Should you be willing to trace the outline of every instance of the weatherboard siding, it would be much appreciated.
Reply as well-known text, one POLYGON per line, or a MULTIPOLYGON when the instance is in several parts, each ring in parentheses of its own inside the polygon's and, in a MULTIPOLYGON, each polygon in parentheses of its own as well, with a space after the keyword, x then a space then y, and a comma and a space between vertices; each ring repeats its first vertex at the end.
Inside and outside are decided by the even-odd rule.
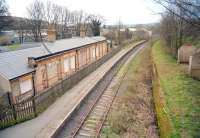
POLYGON ((32 78, 32 74, 28 74, 23 76, 10 81, 11 89, 12 94, 14 102, 19 101, 20 101, 31 96, 33 96, 33 86, 32 81, 33 83, 32 78), (22 90, 21 86, 20 88, 20 83, 24 82, 22 81, 27 81, 25 80, 30 80, 31 82, 31 89, 23 93, 22 90))
POLYGON ((3 93, 7 92, 11 92, 11 88, 9 80, 8 80, 2 76, 0 74, 0 84, 1 92, 3 93))
MULTIPOLYGON (((34 82, 33 87, 35 87, 36 94, 39 94, 52 87, 56 84, 59 83, 78 70, 83 68, 97 60, 103 57, 108 52, 107 41, 103 41, 95 43, 89 44, 84 47, 79 48, 68 51, 55 55, 51 57, 48 57, 38 61, 36 61, 36 65, 37 65, 35 69, 34 82)), ((28 78, 32 80, 32 76, 30 75, 25 75, 27 76, 20 77, 11 81, 11 91, 13 94, 13 96, 22 99, 28 95, 33 94, 33 89, 26 94, 22 94, 21 92, 20 85, 20 80, 21 80, 28 77, 28 78)))

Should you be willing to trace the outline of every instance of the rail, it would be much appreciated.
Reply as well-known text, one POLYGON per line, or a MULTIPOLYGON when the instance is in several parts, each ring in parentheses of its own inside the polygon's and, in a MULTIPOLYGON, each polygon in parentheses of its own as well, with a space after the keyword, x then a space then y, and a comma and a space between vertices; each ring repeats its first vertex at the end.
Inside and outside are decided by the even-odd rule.
MULTIPOLYGON (((101 98, 104 92, 107 88, 117 72, 118 72, 119 68, 127 61, 127 59, 141 47, 141 44, 138 44, 138 45, 129 50, 126 54, 121 57, 110 70, 111 71, 108 71, 101 81, 101 83, 105 83, 103 88, 98 88, 98 87, 95 89, 100 89, 100 90, 96 96, 95 98, 91 98, 94 100, 89 100, 88 104, 90 104, 85 110, 83 113, 81 113, 79 117, 75 119, 71 119, 74 120, 76 120, 78 123, 79 124, 72 128, 72 130, 68 136, 69 137, 73 138, 77 136, 77 135, 84 123, 87 118, 94 108, 95 106, 101 98)), ((117 95, 122 82, 121 80, 116 92, 112 98, 111 101, 112 99, 110 106, 107 107, 106 111, 102 117, 100 122, 98 124, 98 128, 97 126, 95 137, 99 137, 98 136, 102 128, 104 122, 111 108, 111 106, 115 99, 117 95)), ((122 80, 123 80, 127 73, 130 67, 129 67, 125 73, 124 74, 122 78, 122 80)), ((58 131, 58 134, 58 135, 55 136, 59 137, 59 133, 58 131)), ((62 128, 59 131, 63 131, 62 128)), ((67 125, 67 122, 66 123, 67 125)))

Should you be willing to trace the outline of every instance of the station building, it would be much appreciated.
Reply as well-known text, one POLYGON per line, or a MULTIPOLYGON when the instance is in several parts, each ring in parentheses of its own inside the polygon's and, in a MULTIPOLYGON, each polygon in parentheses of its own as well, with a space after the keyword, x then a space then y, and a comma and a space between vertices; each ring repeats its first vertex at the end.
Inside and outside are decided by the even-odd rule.
POLYGON ((45 92, 45 90, 52 87, 56 84, 60 82, 76 72, 77 71, 96 61, 104 56, 108 53, 110 48, 107 42, 106 38, 100 36, 94 37, 81 37, 59 40, 56 41, 53 33, 48 31, 49 37, 49 42, 41 43, 41 47, 37 47, 20 50, 10 52, 0 53, 0 92, 5 93, 9 92, 12 93, 13 100, 22 100, 33 95, 36 95, 45 92))

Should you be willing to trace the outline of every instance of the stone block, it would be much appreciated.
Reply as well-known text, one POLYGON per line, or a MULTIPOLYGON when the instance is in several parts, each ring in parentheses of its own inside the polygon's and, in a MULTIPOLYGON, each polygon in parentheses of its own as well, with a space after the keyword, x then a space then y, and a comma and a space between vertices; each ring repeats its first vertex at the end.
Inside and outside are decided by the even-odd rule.
POLYGON ((185 45, 181 47, 180 47, 178 51, 178 63, 189 63, 190 57, 191 56, 196 52, 197 48, 191 45, 185 45))
POLYGON ((190 56, 189 67, 189 74, 193 77, 197 79, 200 79, 200 50, 196 50, 198 51, 192 56, 190 56))

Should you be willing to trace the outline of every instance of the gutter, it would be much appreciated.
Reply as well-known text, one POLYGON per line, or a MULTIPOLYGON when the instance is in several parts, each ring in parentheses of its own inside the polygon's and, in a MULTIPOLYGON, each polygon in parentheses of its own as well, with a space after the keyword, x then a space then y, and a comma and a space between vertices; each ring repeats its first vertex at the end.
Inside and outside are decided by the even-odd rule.
POLYGON ((90 47, 87 45, 95 44, 99 42, 107 41, 105 40, 107 39, 100 41, 99 41, 92 43, 91 43, 77 47, 70 49, 57 52, 48 54, 43 56, 37 57, 33 57, 34 60, 39 61, 40 61, 47 58, 56 56, 57 55, 61 54, 65 52, 70 51, 77 49, 79 49, 83 47, 87 47, 85 46, 90 47))
MULTIPOLYGON (((106 41, 106 38, 105 40, 99 41, 92 43, 80 46, 81 47, 77 47, 70 49, 61 51, 53 53, 52 52, 49 54, 43 56, 37 57, 33 57, 34 60, 39 61, 46 59, 50 57, 55 57, 55 56, 63 54, 65 52, 71 51, 77 49, 79 49, 83 47, 87 47, 85 46, 90 47, 87 45, 93 44, 97 44, 95 43, 106 41)), ((13 78, 7 79, 10 81, 14 80, 20 77, 30 74, 35 72, 35 70, 28 72, 21 75, 19 75, 13 78)))

